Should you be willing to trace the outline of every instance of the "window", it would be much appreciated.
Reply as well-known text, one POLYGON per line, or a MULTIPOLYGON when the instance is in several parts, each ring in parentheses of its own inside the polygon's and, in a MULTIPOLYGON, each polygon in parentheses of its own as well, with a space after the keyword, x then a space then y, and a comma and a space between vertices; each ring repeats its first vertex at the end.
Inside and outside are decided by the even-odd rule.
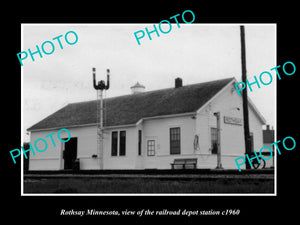
POLYGON ((120 140, 119 151, 119 155, 121 156, 125 156, 126 154, 126 131, 120 131, 120 140))
POLYGON ((217 128, 211 128, 211 146, 212 152, 210 153, 214 154, 217 154, 218 152, 218 133, 217 128))
POLYGON ((180 154, 180 128, 178 127, 176 128, 170 128, 170 154, 180 154))
POLYGON ((139 157, 141 154, 142 140, 142 130, 138 130, 138 153, 139 157))
POLYGON ((111 141, 112 139, 111 146, 111 156, 117 156, 118 148, 118 133, 117 131, 113 131, 112 133, 112 137, 111 141))
POLYGON ((148 140, 147 143, 147 156, 154 156, 155 154, 155 140, 148 140))
POLYGON ((118 131, 113 131, 111 137, 111 156, 125 156, 126 154, 126 131, 120 131, 119 134, 119 143, 118 141, 118 131), (118 145, 119 144, 119 147, 118 145))

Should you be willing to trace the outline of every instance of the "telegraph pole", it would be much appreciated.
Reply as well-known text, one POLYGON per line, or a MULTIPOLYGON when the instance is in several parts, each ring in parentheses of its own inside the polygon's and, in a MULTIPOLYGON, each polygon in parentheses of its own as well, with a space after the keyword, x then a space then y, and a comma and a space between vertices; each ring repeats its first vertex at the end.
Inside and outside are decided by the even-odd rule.
MULTIPOLYGON (((251 155, 249 128, 249 120, 248 105, 247 88, 244 88, 242 93, 243 105, 243 112, 244 128, 245 148, 245 154, 251 155)), ((245 33, 244 26, 240 26, 241 44, 241 59, 242 65, 241 63, 242 69, 242 83, 243 81, 245 85, 247 76, 246 71, 246 58, 245 39, 245 33)), ((248 161, 246 159, 246 169, 251 169, 251 167, 248 161)))

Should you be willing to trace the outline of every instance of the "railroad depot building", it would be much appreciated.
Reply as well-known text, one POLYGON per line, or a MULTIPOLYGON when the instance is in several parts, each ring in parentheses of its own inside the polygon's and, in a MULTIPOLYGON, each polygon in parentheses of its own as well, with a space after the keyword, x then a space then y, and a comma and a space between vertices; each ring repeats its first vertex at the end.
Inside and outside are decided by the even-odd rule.
MULTIPOLYGON (((132 94, 104 99, 105 114, 104 118, 103 169, 171 169, 175 159, 193 159, 196 163, 196 168, 216 168, 218 147, 221 153, 221 164, 224 169, 237 169, 235 159, 245 154, 242 98, 238 94, 234 86, 236 82, 235 78, 230 78, 182 86, 182 79, 178 78, 175 81, 175 87, 147 92, 143 91, 144 87, 138 83, 132 87, 132 94), (216 122, 219 114, 219 128, 216 122)), ((96 170, 100 168, 100 161, 97 155, 97 100, 69 104, 29 128, 31 143, 63 128, 67 128, 71 134, 71 139, 64 143, 59 141, 57 135, 53 135, 56 144, 55 148, 49 140, 47 150, 43 152, 36 152, 34 156, 30 150, 29 170, 60 170, 71 169, 75 159, 79 159, 80 170, 96 170)), ((249 99, 249 121, 252 151, 258 151, 263 145, 263 136, 262 127, 265 123, 265 120, 253 103, 249 99)))

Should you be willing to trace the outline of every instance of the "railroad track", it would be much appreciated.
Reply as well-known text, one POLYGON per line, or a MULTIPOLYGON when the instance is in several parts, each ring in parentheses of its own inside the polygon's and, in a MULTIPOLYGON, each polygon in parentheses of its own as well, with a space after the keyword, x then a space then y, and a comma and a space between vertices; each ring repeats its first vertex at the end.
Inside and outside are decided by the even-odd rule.
POLYGON ((64 171, 60 173, 59 171, 52 172, 48 171, 38 172, 31 172, 24 174, 24 180, 31 179, 44 179, 67 178, 79 178, 102 179, 148 179, 171 180, 211 180, 224 179, 253 180, 274 180, 274 171, 261 171, 257 172, 249 171, 245 171, 241 173, 234 171, 215 171, 211 170, 207 171, 202 171, 197 173, 193 170, 189 171, 174 171, 176 172, 168 171, 145 171, 144 173, 139 171, 135 173, 134 171, 127 172, 125 171, 113 171, 97 172, 93 171, 90 173, 86 171, 82 172, 73 173, 64 171))

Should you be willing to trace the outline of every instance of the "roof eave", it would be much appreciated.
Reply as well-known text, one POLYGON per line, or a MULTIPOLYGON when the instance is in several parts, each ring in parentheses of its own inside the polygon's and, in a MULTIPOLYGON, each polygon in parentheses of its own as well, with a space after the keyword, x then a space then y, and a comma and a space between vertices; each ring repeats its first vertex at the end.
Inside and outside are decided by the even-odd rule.
MULTIPOLYGON (((209 100, 201 107, 197 110, 197 114, 221 94, 226 88, 232 84, 237 82, 237 80, 233 77, 231 81, 226 85, 218 92, 209 100)), ((266 120, 265 119, 262 115, 258 110, 257 108, 249 97, 248 96, 248 100, 249 106, 253 111, 257 117, 263 125, 266 124, 266 120)))
POLYGON ((196 112, 188 112, 184 113, 174 114, 162 115, 158 116, 146 117, 142 118, 135 124, 136 126, 142 123, 143 121, 148 120, 159 119, 170 118, 179 117, 188 116, 192 116, 196 115, 196 112))
MULTIPOLYGON (((192 116, 196 115, 196 112, 186 112, 188 113, 184 113, 165 115, 149 117, 146 117, 142 118, 134 124, 117 125, 111 126, 105 126, 104 129, 114 129, 128 127, 137 126, 143 122, 143 121, 148 120, 160 119, 169 118, 179 117, 188 116, 192 116)), ((34 132, 38 131, 57 130, 64 128, 77 128, 89 126, 95 126, 98 124, 94 123, 89 124, 76 125, 68 126, 64 126, 47 128, 35 129, 28 128, 27 131, 34 131, 34 132)))
POLYGON ((227 85, 226 85, 213 96, 203 105, 198 109, 196 113, 198 114, 198 113, 208 105, 222 93, 226 88, 232 84, 232 83, 237 82, 235 78, 233 77, 231 81, 229 81, 227 85))

